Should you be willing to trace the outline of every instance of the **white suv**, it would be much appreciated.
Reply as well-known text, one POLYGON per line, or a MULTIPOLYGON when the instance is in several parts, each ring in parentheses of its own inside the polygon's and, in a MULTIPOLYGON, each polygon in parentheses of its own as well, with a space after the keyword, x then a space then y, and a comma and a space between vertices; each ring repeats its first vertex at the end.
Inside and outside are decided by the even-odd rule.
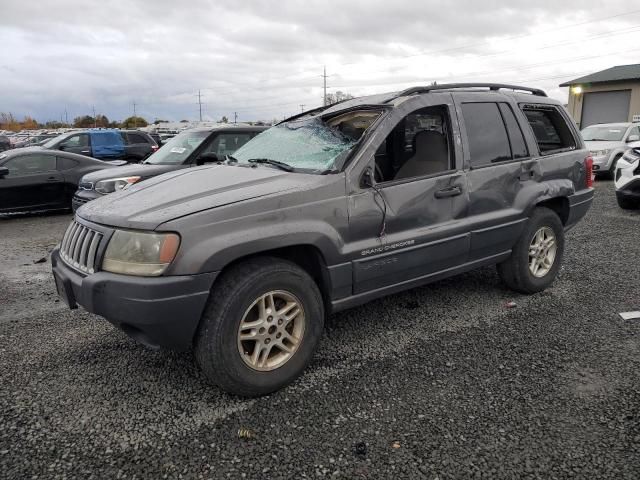
POLYGON ((626 150, 630 147, 629 143, 640 141, 640 123, 619 123, 597 124, 586 127, 581 132, 583 138, 593 158, 593 169, 595 174, 610 174, 612 177, 616 169, 616 163, 623 155, 626 150))
POLYGON ((635 209, 640 208, 640 142, 637 142, 619 159, 615 173, 615 182, 617 202, 622 209, 635 209))

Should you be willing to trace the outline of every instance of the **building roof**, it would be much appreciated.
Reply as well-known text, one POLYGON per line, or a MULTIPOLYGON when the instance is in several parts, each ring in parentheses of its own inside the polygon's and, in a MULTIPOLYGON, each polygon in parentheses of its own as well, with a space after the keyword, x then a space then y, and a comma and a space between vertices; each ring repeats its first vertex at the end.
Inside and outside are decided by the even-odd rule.
POLYGON ((559 87, 564 87, 579 84, 592 83, 618 82, 628 80, 640 80, 640 64, 633 64, 631 65, 624 65, 616 66, 585 76, 560 84, 559 87))

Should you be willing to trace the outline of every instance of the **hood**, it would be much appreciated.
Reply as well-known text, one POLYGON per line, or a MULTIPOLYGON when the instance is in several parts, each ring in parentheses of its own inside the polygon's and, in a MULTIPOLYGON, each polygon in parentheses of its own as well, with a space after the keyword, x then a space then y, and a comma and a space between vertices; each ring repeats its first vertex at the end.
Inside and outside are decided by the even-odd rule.
POLYGON ((624 142, 620 141, 585 141, 586 147, 591 151, 614 149, 618 148, 624 145, 624 142))
POLYGON ((319 176, 307 174, 290 173, 268 167, 257 168, 223 165, 188 168, 164 174, 87 203, 76 212, 79 216, 95 223, 124 228, 151 230, 170 220, 202 211, 283 192, 289 190, 307 188, 318 181, 319 176))
MULTIPOLYGON (((121 166, 115 165, 115 167, 111 167, 89 173, 83 176, 82 182, 88 182, 95 183, 99 181, 113 178, 124 177, 139 176, 145 179, 175 170, 183 166, 181 165, 162 165, 140 164, 127 164, 124 161, 125 165, 121 166)), ((113 162, 104 162, 113 165, 113 162)))

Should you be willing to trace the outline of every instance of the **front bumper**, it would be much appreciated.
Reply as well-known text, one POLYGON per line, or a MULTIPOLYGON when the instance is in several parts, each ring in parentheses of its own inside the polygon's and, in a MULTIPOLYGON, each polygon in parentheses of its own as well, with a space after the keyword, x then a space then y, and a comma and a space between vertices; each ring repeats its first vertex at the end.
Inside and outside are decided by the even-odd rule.
POLYGON ((609 171, 611 163, 611 155, 603 155, 601 156, 592 156, 593 160, 593 167, 594 173, 604 173, 609 171))
POLYGON ((185 276, 139 277, 102 272, 85 275, 69 267, 60 257, 58 247, 51 254, 52 270, 59 294, 73 310, 79 304, 88 311, 103 317, 135 339, 151 347, 164 347, 179 350, 185 350, 190 348, 213 283, 217 275, 217 272, 185 276))
POLYGON ((640 176, 639 176, 625 184, 616 190, 616 194, 617 198, 622 199, 629 200, 640 201, 640 176))
POLYGON ((77 190, 72 199, 72 207, 73 213, 81 206, 90 201, 104 196, 93 190, 77 190))

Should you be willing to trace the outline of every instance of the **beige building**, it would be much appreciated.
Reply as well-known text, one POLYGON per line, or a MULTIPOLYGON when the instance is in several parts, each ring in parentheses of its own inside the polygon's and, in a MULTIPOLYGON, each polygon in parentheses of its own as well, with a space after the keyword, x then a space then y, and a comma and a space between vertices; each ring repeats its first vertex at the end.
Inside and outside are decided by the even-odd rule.
POLYGON ((570 87, 568 110, 581 129, 590 125, 601 123, 640 121, 640 64, 617 66, 563 83, 560 87, 570 87))

